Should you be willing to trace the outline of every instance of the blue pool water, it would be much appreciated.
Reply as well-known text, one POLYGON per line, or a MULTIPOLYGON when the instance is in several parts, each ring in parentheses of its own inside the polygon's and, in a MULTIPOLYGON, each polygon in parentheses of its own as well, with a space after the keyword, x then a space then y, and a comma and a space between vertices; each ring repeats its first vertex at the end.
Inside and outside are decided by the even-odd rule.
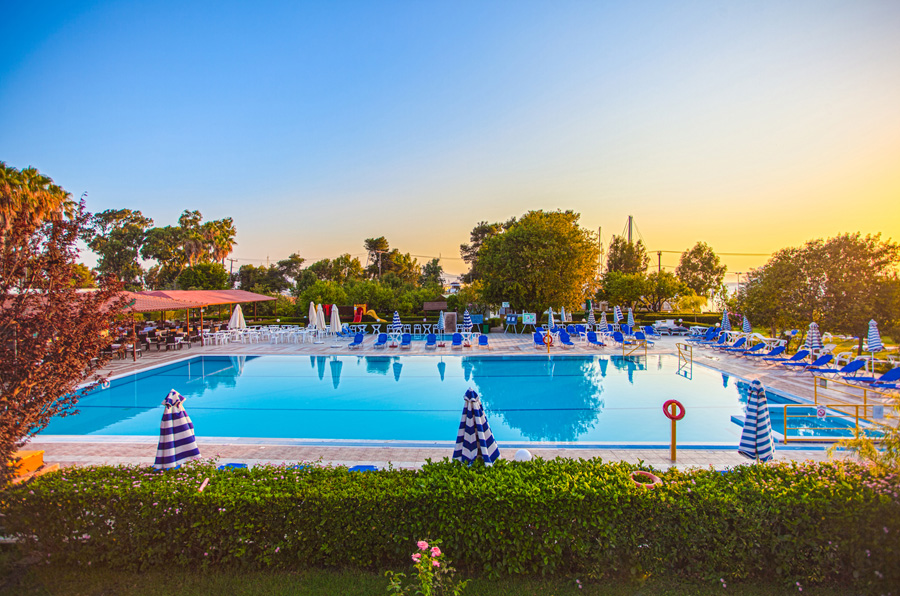
MULTIPOLYGON (((186 396, 185 406, 200 437, 234 437, 367 440, 454 441, 466 389, 472 386, 481 396, 497 441, 641 444, 664 444, 670 440, 670 422, 663 416, 662 403, 676 398, 686 406, 687 414, 678 424, 679 444, 737 444, 741 428, 732 420, 742 416, 748 388, 747 382, 696 364, 690 371, 680 370, 675 356, 625 357, 604 355, 511 357, 471 356, 201 356, 112 381, 108 388, 95 390, 80 399, 78 415, 53 419, 42 435, 119 435, 148 436, 158 434, 163 400, 171 388, 186 396)), ((770 391, 769 404, 793 402, 770 391)))

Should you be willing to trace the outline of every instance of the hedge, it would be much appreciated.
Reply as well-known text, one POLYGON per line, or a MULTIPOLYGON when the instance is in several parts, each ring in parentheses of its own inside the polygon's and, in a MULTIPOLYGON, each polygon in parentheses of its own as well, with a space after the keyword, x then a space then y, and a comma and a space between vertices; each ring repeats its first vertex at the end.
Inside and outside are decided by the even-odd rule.
POLYGON ((530 462, 501 461, 489 468, 444 461, 425 465, 421 471, 393 470, 365 473, 322 467, 262 467, 221 471, 204 462, 159 474, 146 467, 107 467, 66 469, 5 490, 3 506, 7 533, 18 536, 24 548, 56 564, 103 565, 131 570, 165 566, 250 568, 277 567, 294 569, 334 566, 373 569, 405 569, 418 538, 441 538, 443 551, 465 572, 489 577, 578 573, 580 577, 645 577, 651 574, 717 582, 720 578, 750 581, 780 579, 786 584, 834 583, 867 592, 893 592, 900 583, 900 486, 897 476, 878 474, 861 465, 843 462, 747 465, 722 473, 710 469, 659 473, 664 484, 655 490, 640 488, 629 477, 635 465, 594 460, 537 460, 530 462), (197 491, 206 477, 210 481, 203 492, 197 491))

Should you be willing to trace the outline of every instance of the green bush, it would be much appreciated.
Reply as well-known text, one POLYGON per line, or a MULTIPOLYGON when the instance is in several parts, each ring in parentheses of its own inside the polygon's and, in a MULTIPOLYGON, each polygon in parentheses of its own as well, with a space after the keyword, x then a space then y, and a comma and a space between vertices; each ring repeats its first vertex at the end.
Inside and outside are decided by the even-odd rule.
POLYGON ((723 474, 713 470, 661 472, 664 484, 655 490, 639 488, 629 479, 635 465, 561 459, 518 463, 502 461, 489 468, 444 461, 427 465, 420 471, 396 470, 354 474, 343 468, 271 467, 218 471, 211 464, 194 464, 161 474, 140 466, 66 469, 7 489, 3 505, 7 534, 17 535, 25 548, 56 564, 97 564, 130 569, 169 566, 247 568, 333 566, 386 569, 404 568, 417 539, 438 536, 463 571, 490 576, 578 573, 585 578, 665 576, 714 581, 720 578, 808 584, 833 583, 868 592, 888 592, 900 584, 900 481, 854 463, 786 463, 742 466, 723 474), (203 492, 197 492, 206 477, 210 482, 203 492))

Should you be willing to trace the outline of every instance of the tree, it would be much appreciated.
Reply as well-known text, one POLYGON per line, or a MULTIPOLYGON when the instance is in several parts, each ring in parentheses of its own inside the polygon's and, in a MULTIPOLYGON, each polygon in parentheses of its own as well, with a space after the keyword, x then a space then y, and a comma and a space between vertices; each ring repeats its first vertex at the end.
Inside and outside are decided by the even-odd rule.
POLYGON ((506 231, 486 239, 479 251, 478 263, 481 268, 482 298, 486 304, 497 305, 507 300, 514 309, 538 312, 549 306, 562 306, 573 310, 594 292, 594 281, 599 255, 599 249, 594 235, 578 225, 579 215, 571 211, 529 211, 506 231))
POLYGON ((151 289, 170 289, 174 284, 177 277, 187 264, 184 253, 181 249, 181 240, 182 232, 181 228, 172 226, 150 228, 147 232, 141 250, 141 258, 156 260, 158 264, 151 267, 145 276, 145 282, 151 289))
POLYGON ((643 297, 643 301, 649 310, 654 312, 658 312, 662 309, 664 302, 673 302, 681 294, 688 289, 673 273, 663 271, 661 272, 653 272, 646 277, 645 290, 643 297))
POLYGON ((236 276, 240 289, 247 291, 253 291, 254 287, 263 288, 265 294, 279 294, 291 287, 290 283, 284 276, 279 268, 275 265, 258 267, 247 264, 240 267, 236 276))
POLYGON ((153 225, 153 220, 142 215, 140 211, 128 209, 119 210, 107 210, 92 217, 83 238, 89 248, 98 255, 97 271, 102 275, 113 275, 123 282, 127 289, 142 289, 144 270, 139 259, 148 229, 153 225))
POLYGON ((460 277, 460 281, 465 284, 471 283, 480 278, 480 272, 478 268, 478 257, 481 247, 486 239, 509 229, 515 222, 517 218, 513 217, 504 223, 495 223, 489 224, 484 221, 479 222, 473 229, 470 234, 470 244, 460 244, 460 253, 462 258, 470 267, 469 271, 460 277))
POLYGON ((201 263, 187 268, 177 277, 177 284, 179 289, 190 290, 219 290, 228 288, 229 274, 223 265, 219 263, 201 263))
POLYGON ((310 265, 307 269, 315 274, 317 279, 332 281, 343 283, 349 280, 362 278, 364 274, 361 264, 357 258, 353 257, 350 254, 344 253, 333 260, 325 258, 310 265))
POLYGON ((340 284, 332 281, 317 281, 303 292, 297 299, 297 311, 300 316, 308 314, 308 306, 311 301, 317 304, 335 304, 344 305, 348 304, 348 297, 346 292, 340 284), (305 310, 303 305, 306 305, 305 310))
POLYGON ((73 275, 72 284, 76 289, 82 289, 97 288, 97 281, 95 273, 87 266, 81 263, 74 263, 72 270, 73 275))
POLYGON ((233 223, 233 219, 229 217, 223 219, 210 221, 203 223, 200 227, 200 234, 203 239, 209 260, 221 263, 224 266, 225 259, 232 251, 235 244, 236 229, 233 223))
POLYGON ((646 272, 649 264, 649 259, 642 241, 632 242, 628 242, 623 236, 613 236, 607 257, 607 272, 616 272, 632 274, 642 274, 646 272))
POLYGON ((382 236, 377 238, 369 238, 364 241, 364 247, 368 254, 367 260, 368 264, 366 271, 370 278, 380 277, 382 270, 382 259, 383 253, 389 252, 389 244, 386 237, 382 236))
MULTIPOLYGON (((96 357, 95 366, 104 364, 109 358, 100 352, 112 342, 110 323, 125 305, 118 281, 108 276, 100 279, 98 291, 79 293, 71 281, 78 276, 75 261, 78 251, 76 244, 87 224, 88 217, 82 202, 70 218, 50 216, 58 207, 36 205, 34 211, 18 215, 10 213, 0 237, 0 295, 4 301, 0 314, 0 487, 11 479, 15 451, 29 438, 45 428, 53 416, 71 414, 79 398, 78 386, 90 378, 90 364, 96 357)), ((30 197, 17 199, 33 204, 42 200, 40 192, 30 197)))
POLYGON ((306 260, 297 253, 293 253, 286 259, 280 260, 275 264, 279 272, 286 280, 290 280, 292 283, 296 283, 301 274, 303 264, 306 260))
POLYGON ((422 267, 422 273, 419 279, 419 285, 436 285, 443 286, 444 281, 443 276, 443 270, 438 258, 434 258, 422 267))
POLYGON ((597 301, 607 301, 611 306, 632 307, 639 303, 650 290, 647 276, 641 273, 625 273, 617 271, 612 271, 604 275, 600 288, 596 295, 597 301))
POLYGON ((677 277, 698 295, 705 296, 722 283, 727 268, 721 264, 720 259, 706 243, 698 242, 694 247, 682 253, 676 272, 677 277))
POLYGON ((23 224, 37 225, 46 220, 64 216, 73 216, 77 206, 71 199, 71 195, 32 166, 20 171, 0 161, 0 232, 7 232, 16 218, 24 220, 23 224))

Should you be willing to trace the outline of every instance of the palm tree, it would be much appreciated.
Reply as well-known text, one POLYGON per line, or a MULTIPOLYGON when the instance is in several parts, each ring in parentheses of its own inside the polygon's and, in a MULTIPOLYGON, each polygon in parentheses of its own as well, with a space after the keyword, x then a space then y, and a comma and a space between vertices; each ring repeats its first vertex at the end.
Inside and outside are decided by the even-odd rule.
POLYGON ((59 186, 53 183, 52 179, 43 175, 35 168, 29 167, 20 171, 0 161, 0 233, 10 228, 14 219, 18 217, 26 218, 29 223, 35 225, 47 219, 64 215, 70 218, 74 213, 76 204, 71 199, 71 195, 59 186))

